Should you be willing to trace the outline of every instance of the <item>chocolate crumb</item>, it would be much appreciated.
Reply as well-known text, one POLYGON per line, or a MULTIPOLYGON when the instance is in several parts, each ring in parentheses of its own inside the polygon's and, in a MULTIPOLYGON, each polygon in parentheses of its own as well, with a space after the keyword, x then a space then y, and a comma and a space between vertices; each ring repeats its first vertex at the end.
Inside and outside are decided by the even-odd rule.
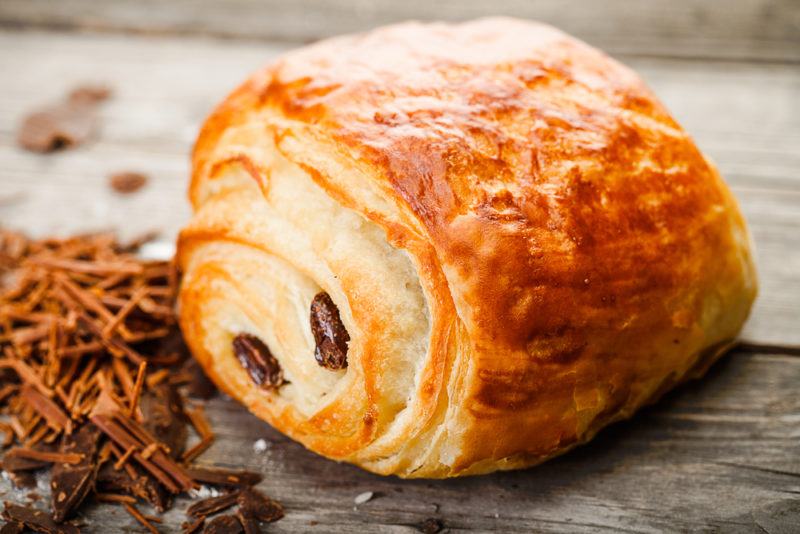
POLYGON ((239 534, 243 532, 243 528, 237 517, 232 515, 223 515, 214 519, 207 524, 203 531, 204 534, 239 534))
POLYGON ((278 361, 271 353, 266 344, 260 339, 254 335, 242 333, 236 336, 233 341, 233 348, 238 360, 248 373, 255 384, 265 389, 276 389, 285 383, 282 370, 278 361))
POLYGON ((94 103, 104 101, 111 97, 112 93, 111 88, 105 85, 87 85, 89 84, 77 87, 70 92, 68 98, 70 101, 77 102, 90 102, 94 103))
POLYGON ((419 531, 425 534, 435 534, 440 532, 444 528, 444 524, 441 520, 434 518, 428 518, 422 522, 419 526, 419 531))
POLYGON ((350 337, 341 320, 338 308, 327 293, 321 292, 315 296, 311 304, 310 321, 312 332, 316 342, 315 359, 319 365, 331 370, 338 370, 346 368, 348 364, 347 359, 348 344, 350 337))
POLYGON ((109 178, 109 185, 117 192, 123 194, 129 194, 137 191, 146 185, 148 178, 146 175, 136 172, 124 171, 112 174, 109 178))

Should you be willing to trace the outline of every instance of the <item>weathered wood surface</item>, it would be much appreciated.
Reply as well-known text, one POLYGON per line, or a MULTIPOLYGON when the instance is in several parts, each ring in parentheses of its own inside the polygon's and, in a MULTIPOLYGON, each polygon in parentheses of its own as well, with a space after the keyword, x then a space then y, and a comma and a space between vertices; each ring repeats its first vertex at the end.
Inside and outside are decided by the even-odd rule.
POLYGON ((408 20, 461 20, 490 15, 505 15, 536 19, 552 24, 610 52, 697 58, 764 59, 800 62, 800 6, 796 0, 684 0, 654 1, 604 0, 573 2, 558 0, 506 0, 498 3, 481 0, 236 0, 180 0, 168 2, 157 0, 78 0, 62 1, 42 0, 4 0, 0 4, 0 23, 10 26, 35 24, 47 28, 208 35, 291 41, 307 41, 346 32, 361 31, 378 25, 408 20))
MULTIPOLYGON (((737 352, 713 368, 706 380, 688 384, 629 421, 606 430, 592 443, 548 464, 529 470, 454 481, 406 481, 379 477, 319 458, 268 428, 231 401, 217 397, 207 407, 220 439, 205 458, 220 465, 256 469, 266 474, 262 489, 287 504, 288 516, 270 529, 277 532, 411 532, 428 517, 439 518, 451 531, 558 532, 632 531, 798 532, 800 526, 800 359, 800 137, 800 70, 793 64, 651 58, 621 54, 620 58, 640 72, 719 166, 739 198, 755 239, 763 291, 743 337, 763 349, 737 352), (354 509, 353 497, 372 490, 378 497, 354 509), (251 445, 261 437, 271 446, 257 455, 251 445)), ((190 146, 204 115, 243 77, 290 45, 190 37, 157 37, 8 30, 0 32, 0 221, 39 234, 114 227, 127 237, 155 227, 169 240, 190 214, 184 195, 190 146), (14 143, 16 125, 27 109, 62 96, 70 87, 88 80, 106 81, 115 88, 115 98, 102 108, 102 131, 97 141, 75 150, 44 156, 21 152, 14 143), (117 170, 142 170, 153 178, 147 187, 134 195, 120 196, 107 188, 106 175, 117 170)), ((91 532, 128 532, 140 530, 122 509, 98 507, 87 514, 91 532)), ((106 30, 116 28, 111 5, 97 3, 106 30)), ((167 532, 180 524, 184 506, 180 505, 164 517, 167 532)), ((208 6, 200 1, 192 28, 222 33, 203 26, 208 6)), ((24 3, 2 0, 0 14, 2 20, 24 3)), ((24 497, 0 479, 0 499, 24 497)), ((764 33, 784 43, 779 30, 769 24, 764 33)), ((740 3, 750 5, 790 5, 782 2, 740 3)), ((154 24, 164 20, 164 13, 152 13, 154 24)), ((65 12, 60 3, 53 3, 54 13, 65 12)), ((716 15, 735 17, 717 6, 716 15)), ((246 16, 241 24, 257 27, 246 16)))

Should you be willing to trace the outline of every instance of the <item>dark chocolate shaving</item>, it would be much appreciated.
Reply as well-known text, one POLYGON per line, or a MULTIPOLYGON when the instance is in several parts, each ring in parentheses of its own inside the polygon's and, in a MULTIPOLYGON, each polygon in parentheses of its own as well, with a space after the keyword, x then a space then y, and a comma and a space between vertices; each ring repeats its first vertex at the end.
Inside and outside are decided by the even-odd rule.
POLYGON ((259 473, 241 470, 229 470, 218 468, 214 468, 193 466, 187 469, 187 474, 193 479, 201 483, 227 487, 243 487, 256 485, 264 478, 259 473))
POLYGON ((73 525, 67 524, 57 524, 53 520, 47 513, 33 508, 19 505, 9 502, 5 502, 5 509, 2 516, 8 521, 19 523, 34 531, 49 534, 79 534, 79 529, 73 525))
POLYGON ((243 528, 237 517, 232 515, 224 515, 215 518, 207 524, 203 531, 204 534, 239 534, 243 532, 243 528))
POLYGON ((205 521, 205 517, 200 517, 190 522, 184 522, 181 526, 183 534, 193 534, 203 527, 205 521))
POLYGON ((72 434, 63 438, 61 448, 61 453, 76 453, 82 456, 82 460, 77 464, 55 463, 51 473, 51 479, 53 518, 56 522, 62 522, 81 504, 94 485, 98 468, 96 460, 100 432, 93 424, 87 423, 72 434))
POLYGON ((350 337, 341 320, 338 308, 327 293, 321 292, 316 295, 311 303, 310 319, 311 329, 316 342, 315 359, 319 365, 331 370, 338 370, 346 368, 348 364, 347 360, 348 344, 350 337))
POLYGON ((224 494, 220 496, 203 499, 190 506, 186 511, 187 515, 195 517, 203 517, 211 515, 227 509, 237 504, 237 500, 239 492, 224 494))
POLYGON ((265 389, 276 389, 285 383, 283 373, 279 363, 262 340, 253 335, 244 333, 236 336, 233 341, 233 350, 240 363, 248 373, 255 384, 265 389))
POLYGON ((19 534, 23 532, 25 527, 23 524, 15 521, 8 521, 0 530, 0 534, 19 534))
POLYGON ((162 513, 171 507, 172 501, 172 496, 163 486, 150 477, 143 476, 138 469, 128 466, 137 475, 134 480, 126 470, 115 470, 112 462, 107 462, 100 470, 97 476, 96 486, 99 492, 123 493, 135 496, 150 503, 158 511, 162 513))
POLYGON ((235 513, 244 530, 245 534, 260 534, 261 531, 259 522, 256 518, 249 514, 240 507, 235 513))
POLYGON ((139 405, 145 421, 144 427, 169 448, 170 457, 179 458, 185 448, 188 435, 182 400, 176 388, 168 383, 163 383, 142 395, 139 405))
POLYGON ((268 523, 276 521, 280 519, 284 516, 284 510, 281 504, 264 495, 257 490, 250 488, 245 488, 239 493, 238 498, 239 509, 242 515, 249 518, 253 518, 259 521, 268 523))

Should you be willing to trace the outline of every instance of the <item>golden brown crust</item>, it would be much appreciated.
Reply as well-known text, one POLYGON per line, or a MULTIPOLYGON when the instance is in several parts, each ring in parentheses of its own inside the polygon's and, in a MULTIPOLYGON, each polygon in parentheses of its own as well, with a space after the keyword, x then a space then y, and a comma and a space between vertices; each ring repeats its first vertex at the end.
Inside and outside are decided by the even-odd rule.
MULTIPOLYGON (((334 39, 290 53, 249 80, 219 107, 204 126, 195 150, 191 200, 200 210, 217 194, 210 185, 220 170, 238 164, 264 188, 272 171, 258 151, 266 145, 303 170, 335 201, 384 229, 390 244, 410 252, 432 317, 426 372, 411 391, 428 399, 413 405, 420 415, 402 434, 404 440, 433 440, 430 452, 389 440, 381 452, 364 453, 392 421, 380 421, 378 376, 380 356, 364 346, 364 400, 346 405, 356 411, 344 437, 319 422, 322 414, 306 419, 251 403, 249 408, 316 451, 379 471, 411 476, 451 476, 531 465, 588 439, 603 425, 626 416, 692 371, 703 352, 736 336, 755 296, 756 282, 745 226, 735 202, 717 172, 637 76, 603 54, 545 25, 508 19, 490 19, 455 25, 404 24, 357 36, 334 39), (382 201, 380 206, 368 204, 365 191, 382 201), (384 464, 383 457, 403 457, 384 464)), ((181 260, 188 266, 194 243, 226 238, 225 218, 212 229, 198 221, 183 234, 181 260)), ((199 317, 183 316, 189 340, 206 370, 215 356, 200 346, 199 317)), ((184 308, 196 311, 205 289, 194 284, 184 295, 184 308)), ((354 313, 367 297, 358 296, 358 280, 342 286, 354 313)), ((331 405, 324 412, 335 419, 343 406, 331 405)))

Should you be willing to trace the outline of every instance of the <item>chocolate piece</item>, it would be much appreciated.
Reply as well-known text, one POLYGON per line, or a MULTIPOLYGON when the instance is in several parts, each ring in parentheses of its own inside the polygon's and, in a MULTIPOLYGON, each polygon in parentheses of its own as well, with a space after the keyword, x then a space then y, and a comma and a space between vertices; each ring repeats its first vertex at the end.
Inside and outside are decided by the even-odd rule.
POLYGON ((41 532, 47 534, 79 534, 79 529, 73 525, 67 524, 58 525, 44 512, 30 507, 22 506, 9 502, 5 502, 5 509, 2 516, 7 520, 12 522, 21 523, 26 527, 37 532, 41 532))
POLYGON ((186 514, 195 517, 202 517, 214 514, 227 509, 236 504, 240 492, 235 492, 219 496, 207 498, 196 502, 187 509, 186 514))
POLYGON ((204 517, 200 517, 191 522, 185 522, 180 525, 183 531, 183 534, 193 534, 198 531, 204 525, 205 519, 204 517))
POLYGON ((117 192, 123 194, 127 194, 135 192, 145 186, 148 180, 147 176, 143 174, 135 172, 126 171, 112 174, 109 178, 109 185, 117 192))
POLYGON ((255 384, 265 389, 276 389, 285 383, 283 373, 279 363, 264 342, 254 335, 242 333, 236 336, 233 341, 233 348, 236 356, 240 363, 247 371, 255 384))
POLYGON ((228 470, 216 468, 193 466, 187 469, 187 474, 193 479, 200 483, 230 487, 239 487, 252 486, 258 484, 263 478, 261 474, 253 472, 241 470, 228 470))
POLYGON ((168 383, 163 383, 142 395, 140 402, 140 406, 144 419, 144 427, 160 441, 167 445, 171 457, 178 458, 184 451, 188 435, 185 418, 183 414, 183 403, 177 389, 168 383))
POLYGON ((252 515, 251 515, 246 511, 241 508, 238 508, 235 513, 244 530, 245 534, 260 534, 261 530, 259 521, 252 515))
POLYGON ((18 132, 18 143, 27 150, 38 152, 49 152, 82 143, 89 139, 96 129, 97 125, 97 118, 92 105, 82 100, 77 100, 59 104, 41 109, 26 116, 18 132))
POLYGON ((134 480, 126 470, 115 470, 111 462, 103 465, 97 476, 96 484, 98 491, 124 493, 136 496, 152 504, 159 512, 163 512, 170 508, 172 501, 171 496, 167 490, 153 479, 142 475, 138 469, 133 469, 137 476, 134 480))
POLYGON ((10 449, 5 455, 1 463, 0 464, 4 470, 15 473, 25 471, 33 471, 47 467, 52 464, 49 461, 37 460, 15 455, 15 449, 10 449))
POLYGON ((341 320, 338 308, 327 293, 321 292, 315 296, 311 304, 310 321, 312 332, 316 342, 315 358, 319 365, 331 370, 339 370, 347 367, 347 354, 350 337, 341 320))
POLYGON ((0 530, 0 534, 18 534, 22 533, 25 528, 23 524, 15 521, 8 521, 0 530))
POLYGON ((238 502, 241 514, 246 517, 254 518, 262 522, 273 522, 281 519, 284 515, 284 510, 282 505, 252 488, 245 488, 238 494, 238 502))
POLYGON ((225 516, 220 516, 214 519, 207 524, 203 531, 204 534, 239 534, 243 532, 243 528, 237 517, 230 515, 223 515, 225 516))
POLYGON ((82 456, 82 460, 76 464, 57 463, 53 466, 51 479, 53 518, 56 522, 62 522, 80 505, 88 493, 94 486, 98 468, 96 463, 97 449, 100 437, 100 432, 92 423, 86 423, 80 429, 62 440, 61 453, 76 453, 82 456))

